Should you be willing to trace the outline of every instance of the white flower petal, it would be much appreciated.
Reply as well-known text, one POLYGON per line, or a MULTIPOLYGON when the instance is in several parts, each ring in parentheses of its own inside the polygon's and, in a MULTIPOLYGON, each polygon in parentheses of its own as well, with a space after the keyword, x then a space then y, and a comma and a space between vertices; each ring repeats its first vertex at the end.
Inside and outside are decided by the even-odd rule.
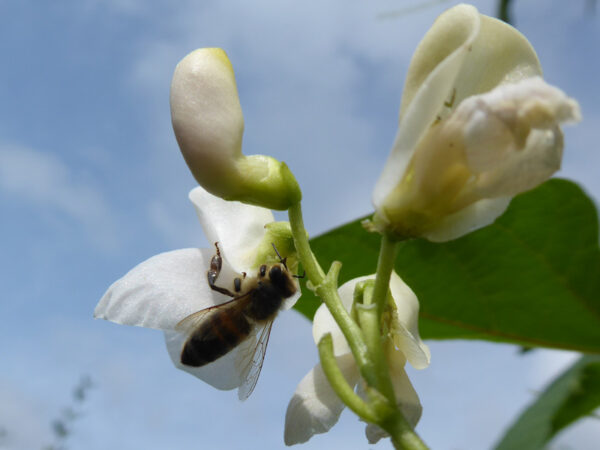
MULTIPOLYGON (((559 89, 548 84, 541 78, 536 76, 514 83, 499 86, 487 93, 471 97, 462 102, 454 114, 462 125, 465 143, 466 155, 470 169, 478 174, 494 169, 513 155, 526 150, 529 145, 527 138, 532 130, 545 130, 554 133, 560 123, 579 121, 581 116, 577 102, 569 98, 559 89)), ((546 164, 556 170, 560 167, 561 152, 551 152, 552 162, 546 164)), ((549 146, 554 147, 557 139, 553 139, 549 146)))
POLYGON ((413 367, 417 369, 421 369, 425 368, 429 365, 431 356, 428 346, 421 340, 418 329, 419 301, 414 293, 395 272, 392 272, 390 283, 390 290, 396 306, 395 315, 392 321, 392 335, 396 346, 405 356, 413 367))
POLYGON ((560 123, 579 121, 581 117, 577 102, 567 96, 560 90, 547 84, 539 77, 534 77, 512 84, 502 85, 486 94, 472 97, 464 101, 456 112, 456 119, 463 124, 466 157, 470 168, 478 177, 475 189, 480 197, 512 196, 535 187, 547 179, 560 168, 563 145, 562 133, 559 128, 560 123))
POLYGON ((190 192, 189 197, 195 207, 205 234, 211 245, 218 241, 223 257, 237 273, 245 272, 253 276, 256 269, 256 251, 265 233, 264 226, 274 220, 272 212, 267 209, 238 202, 224 200, 209 193, 201 187, 197 187, 190 192))
MULTIPOLYGON (((478 164, 489 165, 501 160, 510 181, 484 174, 476 187, 464 161, 462 126, 448 126, 455 112, 471 97, 541 75, 541 68, 534 50, 525 37, 514 28, 500 21, 480 14, 472 6, 458 5, 442 14, 420 43, 411 62, 402 100, 399 131, 391 154, 374 191, 373 200, 380 222, 400 234, 415 234, 439 241, 451 239, 492 222, 506 207, 504 199, 474 204, 482 199, 514 195, 517 186, 530 188, 545 180, 560 161, 560 132, 556 127, 540 136, 536 130, 529 135, 531 143, 545 150, 519 155, 522 164, 516 169, 496 145, 489 145, 490 140, 502 144, 503 137, 496 126, 484 129, 489 139, 479 139, 476 127, 472 128, 471 139, 488 152, 473 151, 469 157, 474 169, 478 164), (539 164, 534 174, 525 173, 528 164, 539 164), (468 181, 471 187, 461 191, 461 184, 468 181), (493 189, 495 195, 486 195, 493 189), (415 157, 418 148, 420 158, 415 157)), ((562 109, 571 118, 574 107, 562 109)))
POLYGON ((299 282, 297 280, 295 281, 297 289, 296 293, 292 296, 288 298, 283 300, 280 310, 282 311, 292 309, 295 304, 301 296, 302 293, 301 290, 299 282))
POLYGON ((321 304, 317 310, 313 319, 313 326, 312 331, 315 344, 318 344, 323 336, 329 333, 332 337, 334 354, 337 356, 350 353, 351 351, 345 339, 341 330, 330 313, 325 304, 321 304))
POLYGON ((378 210, 387 196, 402 177, 418 143, 434 121, 451 95, 458 74, 470 50, 471 45, 479 33, 480 16, 474 7, 467 5, 460 5, 445 12, 439 17, 420 43, 411 61, 403 95, 400 113, 400 126, 391 152, 373 192, 373 203, 378 210))
POLYGON ((377 443, 380 439, 389 437, 389 434, 382 429, 378 425, 368 423, 365 429, 365 434, 369 443, 373 444, 377 443))
POLYGON ((388 357, 390 368, 390 374, 397 402, 404 416, 412 427, 415 428, 422 414, 422 407, 419 398, 404 369, 404 363, 400 353, 402 352, 394 351, 388 357))
MULTIPOLYGON (((402 413, 410 425, 415 428, 422 414, 422 406, 418 397, 404 369, 405 360, 401 352, 393 349, 388 355, 388 361, 390 368, 390 374, 397 403, 400 407, 402 413)), ((370 444, 376 444, 381 438, 389 436, 386 432, 376 425, 368 424, 365 431, 368 440, 370 444)))
MULTIPOLYGON (((338 420, 344 405, 333 390, 330 385, 320 365, 318 363, 300 382, 288 406, 285 424, 284 440, 286 445, 291 445, 306 442, 315 434, 327 432, 338 420)), ((347 354, 336 358, 339 366, 349 384, 353 386, 357 383, 359 376, 352 354, 347 354)))
POLYGON ((526 78, 542 75, 542 70, 535 51, 525 36, 513 27, 500 20, 480 14, 480 28, 477 37, 474 41, 457 77, 454 85, 455 95, 453 108, 457 107, 463 100, 471 96, 487 92, 499 85, 506 83, 513 83, 526 78))
POLYGON ((171 86, 170 99, 173 128, 183 155, 195 178, 210 191, 218 195, 228 195, 239 187, 239 176, 236 162, 241 156, 241 150, 244 122, 232 66, 223 50, 212 48, 195 50, 181 60, 175 70, 171 86))
POLYGON ((423 237, 433 242, 443 242, 458 238, 470 232, 488 225, 494 222, 508 207, 512 197, 500 197, 498 198, 481 200, 453 214, 446 216, 439 222, 438 226, 423 234, 423 237))
POLYGON ((203 309, 224 302, 227 297, 214 291, 209 288, 206 275, 213 252, 205 249, 182 249, 157 255, 136 266, 123 277, 111 285, 96 307, 94 317, 108 320, 121 324, 168 330, 172 330, 179 321, 191 314, 203 309))
POLYGON ((256 338, 253 334, 246 340, 228 353, 215 361, 202 367, 192 367, 181 364, 180 360, 182 347, 188 337, 176 331, 165 331, 165 340, 168 352, 174 365, 179 369, 187 372, 193 375, 218 389, 225 390, 230 390, 239 387, 244 381, 242 377, 244 370, 245 364, 252 355, 256 342, 256 338))

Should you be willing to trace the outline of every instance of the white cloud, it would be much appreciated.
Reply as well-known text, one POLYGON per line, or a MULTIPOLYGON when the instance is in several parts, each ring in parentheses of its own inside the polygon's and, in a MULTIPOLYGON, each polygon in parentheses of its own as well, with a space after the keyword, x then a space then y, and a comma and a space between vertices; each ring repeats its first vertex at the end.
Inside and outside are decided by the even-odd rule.
POLYGON ((18 145, 0 144, 0 191, 7 195, 34 207, 59 213, 83 225, 92 240, 106 250, 113 250, 117 244, 117 238, 113 212, 101 191, 84 174, 74 170, 54 154, 39 151, 18 145))

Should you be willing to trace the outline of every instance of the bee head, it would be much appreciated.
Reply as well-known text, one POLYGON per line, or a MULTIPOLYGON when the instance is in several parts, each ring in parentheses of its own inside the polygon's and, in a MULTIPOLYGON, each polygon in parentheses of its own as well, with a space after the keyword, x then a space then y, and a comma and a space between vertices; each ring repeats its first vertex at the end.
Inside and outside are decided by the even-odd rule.
POLYGON ((288 271, 284 263, 282 263, 273 265, 269 271, 269 278, 272 285, 276 287, 284 298, 290 297, 295 293, 297 289, 292 277, 288 271))

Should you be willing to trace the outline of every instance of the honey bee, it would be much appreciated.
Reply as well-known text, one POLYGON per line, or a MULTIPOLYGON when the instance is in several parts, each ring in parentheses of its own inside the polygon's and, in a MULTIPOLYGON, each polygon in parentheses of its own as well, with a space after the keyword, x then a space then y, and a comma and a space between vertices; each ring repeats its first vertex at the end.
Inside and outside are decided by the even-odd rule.
POLYGON ((180 355, 181 363, 188 366, 200 367, 215 361, 228 353, 251 336, 257 336, 256 343, 251 349, 250 362, 242 371, 242 382, 239 392, 240 399, 245 400, 252 392, 257 382, 262 366, 273 322, 284 300, 292 296, 298 291, 293 278, 302 278, 289 272, 286 263, 286 258, 281 257, 273 244, 280 262, 272 265, 261 265, 255 277, 239 277, 234 279, 233 292, 216 284, 222 265, 222 258, 216 242, 216 254, 212 257, 207 275, 208 284, 211 289, 233 298, 224 303, 210 307, 187 316, 177 324, 175 329, 187 336, 180 355))

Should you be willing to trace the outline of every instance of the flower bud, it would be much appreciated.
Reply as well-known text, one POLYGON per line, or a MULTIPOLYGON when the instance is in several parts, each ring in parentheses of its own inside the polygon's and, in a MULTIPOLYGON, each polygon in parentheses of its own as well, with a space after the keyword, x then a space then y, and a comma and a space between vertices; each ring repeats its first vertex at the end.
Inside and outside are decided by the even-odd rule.
POLYGON ((263 263, 272 264, 280 262, 279 257, 286 258, 286 265, 291 272, 295 273, 299 262, 290 225, 286 220, 279 222, 271 222, 265 225, 265 232, 261 242, 256 251, 256 267, 263 263))
POLYGON ((512 27, 498 20, 479 14, 473 6, 459 5, 441 15, 419 45, 410 66, 400 111, 400 125, 393 149, 375 189, 373 199, 376 209, 374 228, 401 238, 421 236, 433 241, 451 240, 493 222, 506 208, 514 195, 539 185, 561 167, 563 139, 559 124, 581 120, 578 103, 543 81, 537 56, 526 38, 512 27))
POLYGON ((301 194, 297 182, 286 165, 270 157, 261 155, 243 156, 242 151, 242 141, 244 122, 232 66, 225 52, 217 48, 197 49, 185 57, 176 67, 171 86, 170 102, 173 128, 181 151, 193 175, 200 185, 213 194, 227 200, 235 200, 272 209, 284 210, 301 200, 301 194))

